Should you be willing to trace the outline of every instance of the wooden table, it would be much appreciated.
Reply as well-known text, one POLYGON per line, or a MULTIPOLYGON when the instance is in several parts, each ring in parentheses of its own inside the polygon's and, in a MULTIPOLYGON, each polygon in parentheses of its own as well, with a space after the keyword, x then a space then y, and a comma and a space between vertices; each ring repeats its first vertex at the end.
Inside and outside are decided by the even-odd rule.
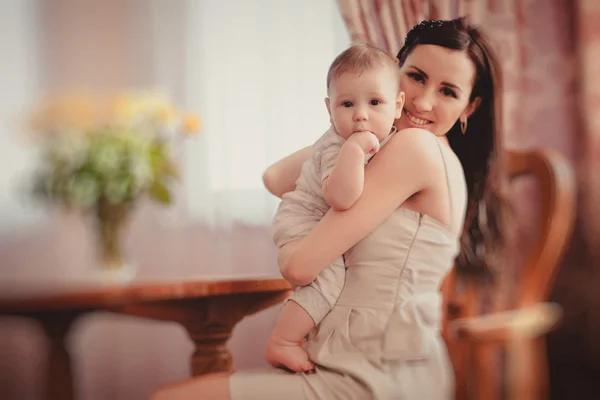
POLYGON ((0 314, 33 318, 40 322, 51 344, 46 381, 47 399, 74 400, 74 391, 70 357, 65 347, 65 339, 74 321, 81 315, 95 311, 105 311, 179 323, 186 329, 195 346, 195 350, 191 357, 191 375, 232 370, 232 357, 227 348, 227 343, 236 324, 244 317, 281 302, 290 294, 291 286, 282 278, 253 276, 233 279, 212 277, 177 281, 137 282, 125 285, 80 284, 58 284, 14 285, 0 284, 0 314))

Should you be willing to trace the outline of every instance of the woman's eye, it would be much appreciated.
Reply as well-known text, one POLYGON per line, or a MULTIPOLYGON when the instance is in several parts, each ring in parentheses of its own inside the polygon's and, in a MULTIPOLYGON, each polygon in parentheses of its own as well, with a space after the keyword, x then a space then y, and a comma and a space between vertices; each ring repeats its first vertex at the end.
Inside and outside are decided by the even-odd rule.
POLYGON ((421 74, 413 72, 407 74, 410 78, 417 82, 424 82, 424 78, 421 74))
POLYGON ((370 104, 374 106, 379 105, 381 102, 378 100, 371 100, 370 104))
POLYGON ((352 103, 350 102, 344 102, 343 101, 342 106, 348 108, 352 107, 352 103))
POLYGON ((451 89, 447 88, 443 88, 441 91, 444 96, 449 96, 455 98, 457 98, 456 93, 451 89))

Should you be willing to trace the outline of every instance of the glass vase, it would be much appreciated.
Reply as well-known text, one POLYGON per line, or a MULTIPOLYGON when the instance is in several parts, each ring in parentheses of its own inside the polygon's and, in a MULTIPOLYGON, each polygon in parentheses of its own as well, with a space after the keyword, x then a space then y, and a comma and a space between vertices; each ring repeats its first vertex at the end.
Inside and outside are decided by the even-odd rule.
POLYGON ((95 226, 97 243, 98 259, 100 272, 105 280, 112 282, 121 282, 128 281, 134 278, 135 274, 135 269, 128 259, 124 250, 125 246, 125 240, 129 226, 131 211, 131 205, 128 203, 119 203, 115 204, 102 200, 98 202, 95 211, 95 226))

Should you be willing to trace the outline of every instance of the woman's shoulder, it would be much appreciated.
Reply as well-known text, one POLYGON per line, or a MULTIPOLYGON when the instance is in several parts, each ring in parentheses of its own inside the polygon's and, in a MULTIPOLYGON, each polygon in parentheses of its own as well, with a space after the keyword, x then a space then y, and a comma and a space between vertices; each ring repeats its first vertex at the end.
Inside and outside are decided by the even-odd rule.
MULTIPOLYGON (((396 159, 399 161, 411 161, 414 165, 415 171, 426 171, 430 168, 438 168, 443 165, 440 155, 441 150, 439 141, 431 132, 418 128, 407 128, 397 132, 380 151, 382 158, 396 159)), ((405 162, 399 162, 399 165, 405 165, 405 162)))
POLYGON ((376 184, 372 185, 379 194, 383 192, 396 193, 391 197, 396 197, 401 203, 417 193, 437 185, 437 180, 444 167, 441 159, 439 145, 436 137, 431 133, 422 129, 410 128, 398 132, 391 138, 386 143, 373 158, 368 167, 369 181, 376 184))
POLYGON ((406 144, 420 147, 421 146, 429 147, 433 144, 434 146, 437 139, 434 134, 424 129, 418 128, 406 128, 397 132, 389 141, 389 143, 400 142, 406 144))

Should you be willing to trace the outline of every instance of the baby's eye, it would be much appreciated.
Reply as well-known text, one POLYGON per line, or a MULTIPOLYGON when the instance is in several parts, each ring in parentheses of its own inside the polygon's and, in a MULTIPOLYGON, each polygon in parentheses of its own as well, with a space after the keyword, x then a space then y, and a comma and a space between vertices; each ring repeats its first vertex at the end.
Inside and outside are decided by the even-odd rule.
POLYGON ((441 91, 444 96, 448 96, 450 97, 457 98, 457 96, 455 92, 451 89, 446 87, 447 88, 443 88, 441 91))
POLYGON ((370 104, 374 106, 375 106, 381 103, 379 100, 371 100, 370 104))
POLYGON ((347 102, 343 102, 342 105, 344 107, 348 108, 352 107, 353 104, 351 102, 345 101, 347 102))

